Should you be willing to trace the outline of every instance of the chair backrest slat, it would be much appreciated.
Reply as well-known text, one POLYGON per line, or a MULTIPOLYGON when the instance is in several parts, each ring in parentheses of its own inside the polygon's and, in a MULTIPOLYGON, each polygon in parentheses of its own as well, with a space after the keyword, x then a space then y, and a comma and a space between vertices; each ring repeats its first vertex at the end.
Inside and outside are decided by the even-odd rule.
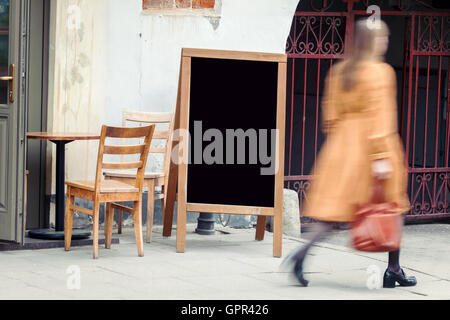
POLYGON ((152 139, 156 139, 165 140, 165 144, 164 147, 150 147, 149 153, 164 154, 163 167, 163 172, 167 176, 170 163, 170 159, 171 145, 170 141, 173 128, 174 113, 165 112, 145 112, 125 110, 124 109, 122 117, 122 123, 123 127, 127 127, 127 122, 131 122, 149 124, 168 124, 170 128, 162 130, 156 130, 154 131, 152 139))
POLYGON ((102 167, 104 169, 141 169, 143 164, 142 161, 134 161, 132 162, 119 162, 115 163, 111 162, 103 162, 102 167))
POLYGON ((148 127, 132 127, 126 128, 128 130, 122 130, 125 128, 120 127, 107 127, 106 132, 106 137, 113 138, 141 138, 146 136, 148 132, 148 127))
POLYGON ((162 154, 166 152, 166 148, 150 148, 150 151, 148 152, 153 153, 162 153, 162 154))
POLYGON ((135 154, 139 154, 143 152, 145 148, 145 144, 141 144, 137 145, 128 145, 130 146, 124 145, 117 146, 109 145, 105 145, 104 148, 104 154, 130 154, 128 155, 135 154))
POLYGON ((155 124, 146 126, 126 128, 103 126, 101 133, 98 155, 96 175, 95 186, 96 193, 100 193, 99 188, 103 169, 116 169, 120 170, 131 169, 137 169, 135 184, 135 188, 139 188, 139 192, 142 192, 144 173, 153 134, 155 129, 155 124), (105 145, 106 138, 122 138, 123 143, 126 139, 144 138, 143 144, 123 145, 105 145), (121 162, 103 162, 104 154, 121 155, 121 162), (139 160, 125 162, 122 157, 127 154, 139 154, 139 160))
POLYGON ((167 123, 171 122, 172 118, 172 114, 170 113, 154 112, 145 112, 131 111, 127 110, 123 112, 123 120, 126 121, 140 122, 149 123, 167 123))
POLYGON ((167 131, 155 131, 153 138, 154 139, 167 139, 165 140, 169 139, 170 135, 170 131, 166 130, 167 131))

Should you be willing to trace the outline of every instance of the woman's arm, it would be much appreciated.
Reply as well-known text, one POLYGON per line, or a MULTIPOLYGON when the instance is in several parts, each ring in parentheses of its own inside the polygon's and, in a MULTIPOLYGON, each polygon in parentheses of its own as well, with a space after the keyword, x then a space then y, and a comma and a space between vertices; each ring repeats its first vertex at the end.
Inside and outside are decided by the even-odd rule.
POLYGON ((324 95, 322 101, 322 131, 326 134, 330 133, 336 126, 339 119, 339 115, 338 113, 335 95, 332 79, 332 74, 330 70, 326 77, 325 82, 324 95))
POLYGON ((388 145, 388 138, 397 131, 393 125, 395 121, 394 117, 397 111, 396 100, 396 78, 395 73, 392 67, 386 64, 377 64, 369 71, 366 92, 367 90, 367 100, 366 104, 368 119, 368 137, 369 157, 372 162, 372 169, 375 175, 382 178, 386 178, 392 170, 389 160, 390 156, 390 151, 388 145))

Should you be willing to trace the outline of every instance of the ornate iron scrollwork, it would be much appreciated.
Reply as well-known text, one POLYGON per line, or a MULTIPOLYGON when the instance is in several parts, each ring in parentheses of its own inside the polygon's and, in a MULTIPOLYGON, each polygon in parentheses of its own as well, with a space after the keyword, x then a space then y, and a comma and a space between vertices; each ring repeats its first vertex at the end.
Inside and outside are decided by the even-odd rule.
POLYGON ((289 54, 316 55, 340 55, 344 54, 344 28, 340 28, 343 24, 344 17, 335 17, 297 16, 295 19, 295 32, 291 33, 288 39, 286 47, 286 52, 289 54))
POLYGON ((418 35, 418 40, 416 46, 416 51, 429 52, 450 52, 450 17, 427 16, 423 17, 418 16, 418 27, 420 31, 418 35))

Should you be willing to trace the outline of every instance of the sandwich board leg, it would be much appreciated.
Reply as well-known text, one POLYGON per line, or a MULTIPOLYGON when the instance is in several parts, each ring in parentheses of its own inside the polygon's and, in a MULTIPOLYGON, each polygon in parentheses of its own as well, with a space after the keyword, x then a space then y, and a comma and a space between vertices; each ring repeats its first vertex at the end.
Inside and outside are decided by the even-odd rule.
POLYGON ((282 255, 282 223, 283 225, 282 218, 282 213, 280 209, 280 212, 276 212, 273 220, 273 256, 276 257, 281 257, 282 255))
POLYGON ((176 252, 179 253, 184 253, 185 251, 186 235, 186 206, 185 202, 183 203, 178 203, 177 218, 176 239, 176 252))
MULTIPOLYGON (((174 205, 176 197, 176 190, 178 174, 178 165, 174 162, 173 153, 172 155, 176 143, 173 139, 173 133, 172 138, 170 152, 169 158, 170 156, 169 174, 167 179, 167 183, 165 191, 166 192, 164 213, 163 218, 163 237, 170 237, 172 232, 174 205)), ((174 132, 180 128, 180 106, 181 92, 182 66, 182 62, 180 61, 179 77, 177 98, 176 107, 174 118, 173 131, 174 132)))
POLYGON ((264 237, 266 225, 266 216, 258 216, 256 229, 256 233, 255 240, 260 241, 264 240, 264 237))
MULTIPOLYGON (((186 228, 186 214, 187 175, 189 136, 185 134, 181 134, 179 144, 180 148, 179 148, 178 181, 177 204, 178 208, 177 215, 177 225, 176 248, 176 252, 185 252, 186 228)), ((181 81, 179 101, 179 114, 178 123, 180 128, 187 132, 189 128, 189 111, 187 106, 189 105, 190 84, 191 64, 191 57, 182 57, 181 76, 181 81)))
POLYGON ((176 195, 176 186, 177 182, 178 170, 177 165, 171 162, 170 167, 171 165, 168 182, 166 190, 166 201, 164 210, 163 225, 163 237, 170 237, 172 232, 174 206, 176 195))

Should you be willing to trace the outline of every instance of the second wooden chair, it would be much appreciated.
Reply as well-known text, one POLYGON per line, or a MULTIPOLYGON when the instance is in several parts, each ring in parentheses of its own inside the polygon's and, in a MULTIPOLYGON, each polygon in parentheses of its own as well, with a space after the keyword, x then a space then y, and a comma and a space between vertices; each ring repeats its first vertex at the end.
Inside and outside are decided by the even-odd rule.
MULTIPOLYGON (((164 124, 168 125, 167 130, 155 130, 152 140, 165 140, 165 147, 151 147, 149 153, 164 154, 162 171, 158 172, 146 171, 144 175, 144 185, 148 190, 147 214, 146 233, 146 242, 151 242, 154 214, 154 201, 160 199, 162 213, 164 213, 165 197, 165 187, 167 183, 168 172, 170 161, 170 141, 173 128, 173 113, 143 112, 123 110, 122 126, 125 127, 131 122, 142 124, 164 124), (155 187, 161 187, 161 193, 155 195, 155 187)), ((135 173, 131 172, 120 172, 106 171, 104 174, 106 180, 113 180, 125 183, 132 183, 135 178, 135 173)), ((123 212, 119 209, 118 233, 122 234, 122 222, 123 212)))

